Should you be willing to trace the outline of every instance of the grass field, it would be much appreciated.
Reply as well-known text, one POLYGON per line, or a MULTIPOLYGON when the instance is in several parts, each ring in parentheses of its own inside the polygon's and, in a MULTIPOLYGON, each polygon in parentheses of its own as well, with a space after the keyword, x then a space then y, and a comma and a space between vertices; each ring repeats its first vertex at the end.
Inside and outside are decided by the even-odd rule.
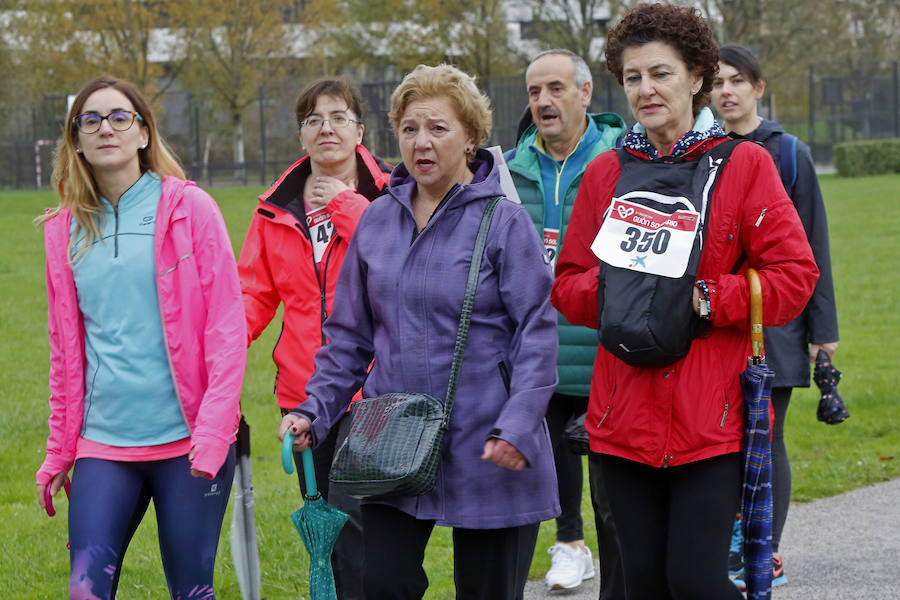
MULTIPOLYGON (((898 411, 897 356, 891 336, 900 332, 900 273, 890 261, 900 253, 900 203, 896 199, 900 175, 843 180, 824 176, 822 183, 828 207, 841 333, 836 365, 845 373, 840 388, 852 417, 840 426, 827 426, 815 420, 818 395, 812 390, 796 390, 787 424, 787 440, 793 467, 795 501, 807 501, 900 476, 900 415, 898 411)), ((51 192, 0 192, 0 322, 2 379, 0 397, 0 537, 5 543, 0 559, 0 591, 4 597, 40 600, 66 597, 68 566, 65 499, 57 499, 58 517, 50 519, 37 507, 33 474, 41 462, 46 435, 48 358, 42 239, 30 220, 57 200, 51 192)), ((270 600, 296 599, 306 594, 307 555, 287 516, 302 503, 295 479, 282 473, 275 431, 279 417, 273 400, 271 350, 280 326, 275 322, 250 349, 243 399, 244 409, 252 428, 253 470, 264 596, 270 600)), ((125 560, 119 595, 120 600, 167 598, 152 514, 148 514, 138 531, 125 560)), ((452 551, 447 530, 437 529, 427 550, 426 567, 431 583, 427 599, 452 598, 452 551)), ((223 188, 211 190, 221 205, 237 252, 245 235, 258 188, 223 188)), ((219 549, 216 584, 219 599, 240 598, 231 562, 228 536, 229 510, 219 549)), ((548 548, 556 530, 551 522, 543 525, 531 575, 540 579, 549 566, 548 548)), ((590 546, 596 546, 586 486, 584 505, 585 529, 590 546)))

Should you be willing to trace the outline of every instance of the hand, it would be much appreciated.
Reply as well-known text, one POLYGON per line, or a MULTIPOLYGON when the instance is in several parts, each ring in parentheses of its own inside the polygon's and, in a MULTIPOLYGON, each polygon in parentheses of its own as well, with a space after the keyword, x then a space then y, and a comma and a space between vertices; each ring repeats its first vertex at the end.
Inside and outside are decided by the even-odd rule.
POLYGON ((306 199, 310 206, 315 209, 323 207, 338 194, 344 191, 353 189, 339 179, 327 176, 314 176, 312 185, 310 197, 306 199))
POLYGON ((289 431, 295 437, 293 445, 294 450, 301 452, 310 446, 312 441, 310 430, 310 422, 305 418, 295 414, 289 413, 283 417, 279 427, 278 438, 281 442, 289 431))
POLYGON ((697 316, 700 316, 700 303, 701 291, 697 286, 693 286, 692 290, 692 306, 694 311, 697 316))
POLYGON ((190 471, 191 476, 199 478, 213 479, 212 475, 204 471, 202 471, 191 468, 190 471))
POLYGON ((836 342, 832 342, 821 344, 810 344, 809 349, 809 354, 810 362, 814 363, 816 360, 818 352, 820 349, 825 351, 829 358, 833 360, 833 356, 837 349, 840 342, 834 341, 836 342))
POLYGON ((499 438, 492 438, 486 441, 481 459, 491 461, 500 467, 515 471, 521 470, 526 466, 527 462, 523 455, 511 444, 499 438))
MULTIPOLYGON (((67 476, 66 472, 59 472, 50 480, 50 493, 51 497, 55 496, 63 486, 66 480, 67 476)), ((42 485, 37 485, 38 502, 41 508, 46 510, 45 493, 46 486, 42 485)))

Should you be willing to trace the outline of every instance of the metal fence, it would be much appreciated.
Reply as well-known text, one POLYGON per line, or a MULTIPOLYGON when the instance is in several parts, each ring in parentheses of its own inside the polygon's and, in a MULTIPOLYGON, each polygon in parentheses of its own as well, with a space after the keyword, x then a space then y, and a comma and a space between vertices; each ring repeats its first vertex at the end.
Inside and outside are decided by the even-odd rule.
MULTIPOLYGON (((301 155, 293 107, 304 81, 261 86, 254 101, 241 112, 244 133, 245 161, 240 165, 233 162, 233 116, 218 107, 211 96, 171 90, 157 104, 158 128, 181 160, 189 176, 205 185, 267 185, 301 155)), ((889 70, 873 76, 836 76, 818 72, 813 65, 809 67, 807 101, 795 101, 780 107, 776 115, 786 128, 810 144, 817 163, 831 162, 833 144, 848 140, 900 137, 900 88, 896 61, 889 70)), ((49 186, 53 146, 60 133, 67 103, 65 96, 46 96, 23 108, 8 122, 14 125, 0 142, 0 188, 32 188, 49 186)), ((494 126, 490 144, 511 148, 527 102, 523 76, 490 78, 483 85, 494 107, 494 126)), ((390 95, 398 81, 358 83, 365 104, 364 119, 366 126, 364 142, 376 155, 395 160, 400 155, 388 119, 390 95)), ((633 122, 623 91, 606 71, 594 73, 594 97, 591 110, 615 112, 633 122)), ((763 99, 763 114, 772 114, 772 100, 763 99)))

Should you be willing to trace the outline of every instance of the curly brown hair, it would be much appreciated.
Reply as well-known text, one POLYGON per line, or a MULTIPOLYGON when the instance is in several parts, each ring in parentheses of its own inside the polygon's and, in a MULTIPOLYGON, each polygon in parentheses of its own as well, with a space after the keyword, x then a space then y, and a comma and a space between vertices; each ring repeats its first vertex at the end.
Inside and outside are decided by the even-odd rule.
POLYGON ((693 111, 695 115, 710 102, 710 94, 718 66, 718 47, 707 21, 692 7, 656 3, 652 4, 638 4, 626 13, 618 23, 608 32, 605 48, 606 66, 622 86, 623 72, 622 56, 626 48, 658 41, 672 46, 680 55, 690 72, 699 71, 704 80, 699 92, 693 98, 693 111))

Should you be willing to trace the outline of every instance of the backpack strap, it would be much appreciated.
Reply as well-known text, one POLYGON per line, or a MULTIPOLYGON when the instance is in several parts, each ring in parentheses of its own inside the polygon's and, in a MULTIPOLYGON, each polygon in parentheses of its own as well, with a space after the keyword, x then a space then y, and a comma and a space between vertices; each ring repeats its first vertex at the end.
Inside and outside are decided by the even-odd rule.
POLYGON ((791 195, 797 178, 797 162, 796 158, 798 138, 788 133, 782 133, 780 140, 780 163, 779 168, 782 182, 788 194, 791 195))

